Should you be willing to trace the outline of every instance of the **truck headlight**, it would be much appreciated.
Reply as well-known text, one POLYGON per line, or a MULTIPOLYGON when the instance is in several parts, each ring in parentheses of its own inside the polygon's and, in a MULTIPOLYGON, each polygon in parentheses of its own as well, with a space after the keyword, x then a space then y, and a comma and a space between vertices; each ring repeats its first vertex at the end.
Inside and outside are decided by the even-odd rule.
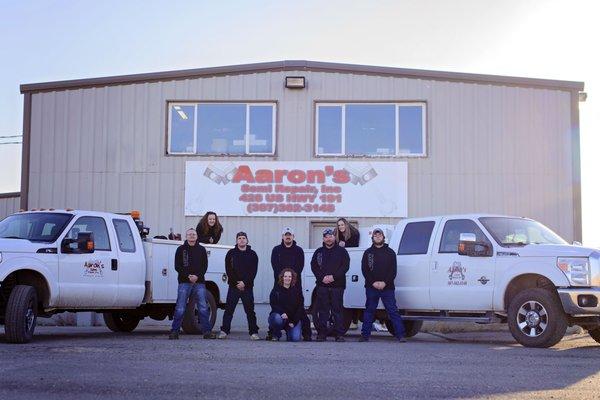
POLYGON ((589 258, 585 257, 559 257, 557 260, 557 265, 565 274, 573 286, 590 286, 591 282, 590 265, 589 258))

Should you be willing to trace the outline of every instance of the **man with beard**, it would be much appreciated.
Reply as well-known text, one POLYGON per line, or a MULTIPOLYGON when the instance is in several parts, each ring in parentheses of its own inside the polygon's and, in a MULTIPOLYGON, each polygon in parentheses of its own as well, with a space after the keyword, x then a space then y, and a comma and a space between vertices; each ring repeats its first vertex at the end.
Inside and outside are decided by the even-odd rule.
POLYGON ((394 327, 396 339, 401 342, 406 342, 404 326, 403 322, 396 305, 394 281, 397 273, 397 261, 395 252, 385 243, 385 236, 381 229, 377 228, 372 231, 372 246, 365 251, 362 258, 362 273, 365 279, 366 303, 363 318, 362 333, 359 342, 367 342, 370 336, 376 309, 380 298, 394 327))
POLYGON ((346 273, 349 269, 350 258, 347 250, 336 243, 332 228, 326 228, 323 232, 323 246, 316 250, 311 261, 311 268, 316 278, 316 301, 317 319, 316 323, 317 333, 317 341, 321 342, 325 341, 328 333, 328 321, 331 314, 334 322, 333 331, 336 342, 344 342, 343 313, 343 296, 346 285, 346 273))

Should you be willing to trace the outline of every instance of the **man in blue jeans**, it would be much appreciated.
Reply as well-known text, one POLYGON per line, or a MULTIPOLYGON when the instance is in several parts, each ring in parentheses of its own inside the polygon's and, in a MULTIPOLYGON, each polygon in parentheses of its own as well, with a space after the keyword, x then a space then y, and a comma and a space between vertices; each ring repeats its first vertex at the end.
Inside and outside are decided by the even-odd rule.
POLYGON ((208 265, 207 254, 205 248, 198 243, 198 239, 197 232, 191 227, 186 233, 186 242, 177 248, 175 255, 175 269, 178 273, 178 293, 172 326, 169 339, 179 339, 179 333, 187 306, 188 300, 195 299, 197 305, 199 322, 205 339, 215 339, 216 335, 211 330, 209 319, 210 311, 206 299, 205 275, 208 265))
POLYGON ((366 304, 363 318, 363 322, 360 342, 368 342, 371 333, 376 309, 380 298, 394 327, 396 339, 401 342, 406 342, 404 326, 402 319, 398 311, 395 298, 395 289, 394 282, 397 272, 397 261, 395 252, 385 243, 385 236, 381 229, 377 228, 372 231, 372 246, 365 251, 362 258, 362 273, 365 279, 366 297, 366 304))

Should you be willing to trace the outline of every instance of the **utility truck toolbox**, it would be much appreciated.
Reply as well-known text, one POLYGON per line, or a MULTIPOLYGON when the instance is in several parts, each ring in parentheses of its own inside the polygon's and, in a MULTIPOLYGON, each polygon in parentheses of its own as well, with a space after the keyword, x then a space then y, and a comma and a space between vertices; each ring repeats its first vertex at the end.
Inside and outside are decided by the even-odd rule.
MULTIPOLYGON (((148 232, 137 212, 127 215, 75 210, 24 211, 11 215, 0 222, 0 324, 4 324, 7 341, 15 343, 25 343, 32 339, 38 315, 46 317, 65 311, 94 311, 103 313, 106 325, 113 331, 129 332, 135 329, 141 319, 148 317, 158 320, 172 317, 177 294, 177 275, 173 268, 174 253, 181 241, 146 239, 148 232)), ((205 245, 209 258, 209 269, 206 275, 207 299, 211 309, 210 322, 214 324, 217 308, 227 290, 223 281, 225 255, 230 246, 205 245)), ((182 328, 189 333, 200 332, 194 303, 189 304, 182 328)))

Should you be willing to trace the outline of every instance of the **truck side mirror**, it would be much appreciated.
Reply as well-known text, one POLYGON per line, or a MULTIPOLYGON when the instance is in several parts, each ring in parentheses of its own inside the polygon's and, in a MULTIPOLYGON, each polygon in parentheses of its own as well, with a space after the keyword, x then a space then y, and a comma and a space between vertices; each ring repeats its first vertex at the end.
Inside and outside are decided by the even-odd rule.
POLYGON ((481 242, 477 242, 475 234, 471 233, 461 233, 459 239, 458 254, 471 257, 486 257, 492 255, 492 250, 489 244, 481 242))
POLYGON ((93 239, 93 232, 79 232, 76 239, 66 238, 62 240, 61 247, 63 253, 73 253, 80 254, 93 253, 95 250, 95 245, 93 239))

